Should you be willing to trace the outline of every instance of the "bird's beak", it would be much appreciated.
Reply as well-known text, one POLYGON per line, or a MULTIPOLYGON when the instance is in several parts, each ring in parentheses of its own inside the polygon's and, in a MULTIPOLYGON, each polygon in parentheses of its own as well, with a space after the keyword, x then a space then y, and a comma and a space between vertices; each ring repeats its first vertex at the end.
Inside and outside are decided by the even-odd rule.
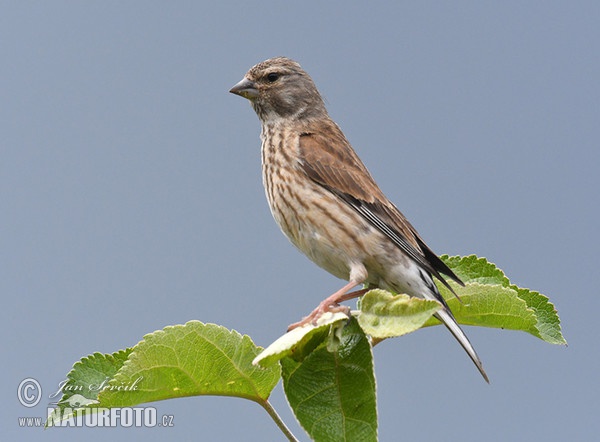
POLYGON ((258 91, 255 86, 255 83, 251 81, 244 77, 241 81, 231 88, 229 92, 243 97, 247 99, 251 100, 258 97, 258 91))

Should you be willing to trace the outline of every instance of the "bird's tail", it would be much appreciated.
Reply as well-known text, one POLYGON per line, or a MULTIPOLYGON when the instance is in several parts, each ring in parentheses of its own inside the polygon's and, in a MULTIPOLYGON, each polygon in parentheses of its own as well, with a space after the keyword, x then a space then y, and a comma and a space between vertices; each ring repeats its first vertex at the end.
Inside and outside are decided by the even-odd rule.
POLYGON ((435 315, 449 330, 464 349, 472 360, 487 383, 489 383, 489 379, 484 369, 481 361, 472 345, 466 335, 460 327, 452 314, 449 310, 444 309, 437 312, 435 315))

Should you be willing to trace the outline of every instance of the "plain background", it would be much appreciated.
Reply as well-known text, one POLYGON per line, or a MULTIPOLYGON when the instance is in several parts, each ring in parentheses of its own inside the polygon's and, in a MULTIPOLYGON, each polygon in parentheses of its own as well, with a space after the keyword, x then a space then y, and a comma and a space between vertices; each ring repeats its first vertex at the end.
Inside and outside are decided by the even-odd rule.
MULTIPOLYGON (((545 293, 558 308, 569 347, 552 346, 524 333, 478 328, 466 328, 491 378, 487 386, 457 343, 443 328, 430 328, 376 347, 380 440, 548 441, 589 440, 598 435, 599 370, 597 252, 599 244, 600 8, 598 2, 395 2, 220 2, 34 2, 3 2, 0 17, 0 292, 2 296, 2 430, 5 440, 260 440, 284 439, 262 409, 249 401, 228 398, 198 397, 156 403, 159 413, 174 414, 174 429, 19 429, 16 417, 44 415, 46 399, 30 410, 17 402, 16 388, 22 379, 35 376, 48 396, 77 360, 94 351, 109 353, 137 343, 146 333, 193 319, 221 324, 250 335, 257 344, 266 345, 343 283, 312 264, 288 243, 271 218, 260 181, 259 121, 246 101, 227 92, 253 64, 278 54, 296 58, 314 78, 331 112, 390 199, 402 209, 436 253, 483 255, 503 269, 514 283, 545 293)), ((292 417, 279 386, 271 400, 300 439, 308 439, 292 417)))

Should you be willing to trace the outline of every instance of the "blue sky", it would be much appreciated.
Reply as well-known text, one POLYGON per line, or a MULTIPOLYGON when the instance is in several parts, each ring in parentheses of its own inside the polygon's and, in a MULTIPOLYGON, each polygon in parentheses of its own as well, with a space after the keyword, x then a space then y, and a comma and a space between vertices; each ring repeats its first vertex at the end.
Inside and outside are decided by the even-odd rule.
MULTIPOLYGON (((504 270, 514 283, 545 293, 557 306, 569 348, 552 346, 523 333, 476 328, 466 329, 491 378, 487 386, 457 343, 443 328, 431 328, 381 344, 375 350, 381 440, 585 440, 600 431, 596 415, 599 365, 596 318, 599 305, 595 275, 598 245, 598 150, 600 111, 600 8, 597 2, 397 2, 393 4, 314 2, 259 4, 240 2, 204 5, 194 2, 21 2, 5 5, 0 19, 2 161, 0 165, 0 291, 4 300, 1 329, 5 337, 2 394, 8 404, 2 416, 3 434, 19 440, 114 439, 282 440, 279 432, 260 407, 248 401, 202 396, 156 403, 159 413, 175 415, 174 429, 21 429, 16 417, 45 414, 44 407, 24 409, 15 398, 20 380, 34 376, 47 394, 55 390, 75 361, 94 351, 109 353, 136 343, 147 333, 193 319, 220 324, 251 336, 258 345, 268 344, 342 284, 298 253, 279 231, 268 210, 260 178, 259 121, 247 102, 227 92, 253 64, 278 54, 297 59, 314 78, 330 111, 386 194, 401 209, 437 253, 485 256, 504 270)), ((305 441, 278 386, 272 401, 298 437, 305 441)))

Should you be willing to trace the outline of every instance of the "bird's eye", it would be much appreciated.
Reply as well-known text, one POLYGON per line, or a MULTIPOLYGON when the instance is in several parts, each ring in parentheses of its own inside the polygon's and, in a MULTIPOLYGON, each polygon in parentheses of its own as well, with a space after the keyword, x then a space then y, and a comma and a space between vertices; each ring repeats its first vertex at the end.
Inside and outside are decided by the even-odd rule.
POLYGON ((276 73, 272 73, 268 74, 266 78, 267 78, 268 82, 271 83, 275 82, 280 76, 280 74, 276 73))

